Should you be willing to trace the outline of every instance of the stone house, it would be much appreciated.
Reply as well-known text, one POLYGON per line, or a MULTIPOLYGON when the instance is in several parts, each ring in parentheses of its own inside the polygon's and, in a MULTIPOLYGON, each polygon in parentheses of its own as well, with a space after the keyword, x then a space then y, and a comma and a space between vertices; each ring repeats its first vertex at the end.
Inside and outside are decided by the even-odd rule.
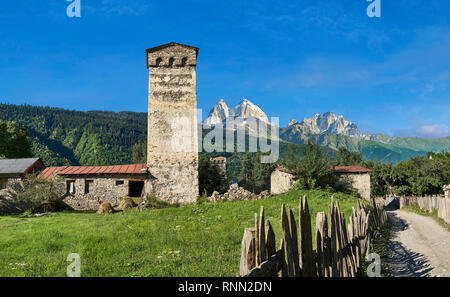
POLYGON ((145 163, 139 164, 108 166, 74 166, 52 167, 47 168, 42 172, 40 176, 45 179, 51 179, 57 176, 62 189, 65 189, 65 194, 61 199, 66 205, 75 210, 87 210, 98 209, 101 203, 108 202, 112 205, 117 205, 120 199, 124 197, 140 197, 145 194, 145 186, 152 178, 145 163))
POLYGON ((38 173, 46 168, 46 167, 40 158, 22 158, 20 159, 0 159, 0 191, 5 191, 9 189, 15 183, 22 181, 27 174, 34 174, 38 173))
POLYGON ((450 183, 448 184, 443 186, 443 189, 445 198, 450 198, 450 183))
POLYGON ((371 170, 358 165, 353 166, 333 166, 332 169, 333 183, 336 185, 341 185, 347 188, 357 192, 360 196, 367 200, 370 200, 371 188, 370 178, 370 174, 371 170))
POLYGON ((294 187, 295 183, 295 178, 294 174, 285 168, 283 167, 279 167, 275 169, 275 171, 271 173, 270 188, 270 192, 272 195, 276 195, 281 194, 287 192, 292 188, 294 187))
MULTIPOLYGON (((337 186, 341 185, 358 193, 362 197, 367 200, 370 200, 370 194, 371 190, 370 181, 370 174, 371 170, 358 165, 356 166, 334 166, 331 168, 332 174, 332 182, 337 186)), ((271 175, 271 186, 270 188, 271 194, 275 195, 285 193, 294 187, 296 179, 294 174, 283 167, 278 167, 271 175)))
POLYGON ((226 164, 227 158, 222 156, 217 156, 219 157, 212 157, 210 158, 210 162, 213 166, 217 166, 226 176, 226 164))

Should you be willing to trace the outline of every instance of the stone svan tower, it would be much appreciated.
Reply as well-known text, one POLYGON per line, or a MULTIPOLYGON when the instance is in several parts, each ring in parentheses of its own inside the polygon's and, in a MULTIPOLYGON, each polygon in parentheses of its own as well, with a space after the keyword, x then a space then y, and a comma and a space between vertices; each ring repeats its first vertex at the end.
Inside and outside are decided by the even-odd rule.
POLYGON ((196 201, 199 195, 198 182, 198 140, 197 117, 196 80, 196 64, 198 52, 198 48, 176 43, 169 43, 146 50, 149 75, 148 128, 148 140, 147 163, 149 171, 154 178, 146 184, 146 193, 171 203, 189 204, 196 201))

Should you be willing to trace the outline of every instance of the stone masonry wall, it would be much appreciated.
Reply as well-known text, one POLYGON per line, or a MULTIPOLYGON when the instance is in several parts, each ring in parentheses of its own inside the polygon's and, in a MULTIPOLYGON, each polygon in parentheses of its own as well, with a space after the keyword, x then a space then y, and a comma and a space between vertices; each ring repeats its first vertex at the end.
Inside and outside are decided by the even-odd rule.
POLYGON ((148 156, 147 164, 152 175, 155 179, 147 183, 146 192, 160 199, 173 203, 185 204, 195 202, 199 196, 198 189, 198 141, 197 118, 196 81, 196 68, 197 49, 177 44, 147 51, 147 60, 149 72, 148 132, 148 156))
POLYGON ((370 194, 371 190, 370 183, 370 173, 335 173, 335 185, 342 185, 350 189, 355 191, 361 195, 365 199, 370 201, 370 194))
POLYGON ((61 179, 60 184, 61 189, 64 189, 65 194, 62 200, 66 204, 75 210, 97 210, 101 203, 108 202, 116 206, 121 198, 128 196, 129 192, 129 184, 130 180, 140 180, 144 181, 144 187, 146 182, 145 177, 133 175, 123 175, 121 176, 68 176, 61 179), (67 181, 71 181, 75 180, 75 193, 73 194, 67 193, 67 181), (92 180, 93 183, 90 187, 90 191, 87 195, 85 192, 87 180, 92 180), (123 181, 122 185, 116 185, 116 181, 123 181))
POLYGON ((293 175, 292 174, 277 170, 276 170, 271 174, 271 178, 270 193, 273 195, 281 194, 289 191, 295 184, 295 180, 293 175))

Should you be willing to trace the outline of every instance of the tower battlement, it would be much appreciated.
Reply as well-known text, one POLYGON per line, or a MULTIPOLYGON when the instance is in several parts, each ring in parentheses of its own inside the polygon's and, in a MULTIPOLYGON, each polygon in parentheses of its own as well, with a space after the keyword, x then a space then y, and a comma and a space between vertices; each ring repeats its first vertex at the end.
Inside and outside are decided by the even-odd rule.
POLYGON ((154 67, 183 67, 188 66, 195 67, 197 62, 198 48, 186 45, 176 43, 172 42, 172 43, 165 44, 160 46, 151 48, 146 50, 147 56, 147 68, 154 67))

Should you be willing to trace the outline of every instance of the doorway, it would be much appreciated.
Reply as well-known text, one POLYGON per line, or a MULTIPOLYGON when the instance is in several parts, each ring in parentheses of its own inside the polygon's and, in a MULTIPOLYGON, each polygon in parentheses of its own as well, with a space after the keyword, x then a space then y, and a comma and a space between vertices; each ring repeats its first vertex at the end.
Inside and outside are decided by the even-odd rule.
POLYGON ((141 196, 143 192, 144 185, 144 181, 140 181, 130 180, 129 183, 129 197, 141 197, 141 196))

